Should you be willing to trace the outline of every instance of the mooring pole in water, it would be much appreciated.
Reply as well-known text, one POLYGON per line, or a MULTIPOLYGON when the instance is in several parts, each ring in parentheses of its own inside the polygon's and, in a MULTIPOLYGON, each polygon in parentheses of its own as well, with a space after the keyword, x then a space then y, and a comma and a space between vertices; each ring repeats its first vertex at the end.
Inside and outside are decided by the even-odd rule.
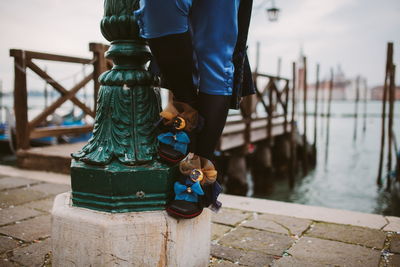
POLYGON ((396 68, 394 64, 393 63, 390 69, 389 79, 389 108, 388 129, 388 152, 387 171, 388 175, 387 184, 387 190, 390 191, 391 187, 391 182, 392 162, 392 158, 393 130, 393 120, 394 110, 395 88, 395 68, 396 68))
POLYGON ((331 68, 329 86, 328 91, 329 89, 328 98, 327 116, 326 123, 327 121, 326 128, 326 135, 325 154, 325 166, 327 165, 329 148, 330 128, 331 107, 332 95, 334 80, 334 75, 333 68, 331 68))
POLYGON ((357 76, 356 81, 356 87, 355 104, 354 121, 353 142, 354 141, 356 141, 357 137, 357 131, 358 113, 358 105, 359 99, 360 81, 361 77, 359 76, 357 76))
POLYGON ((326 80, 323 80, 322 83, 320 90, 320 101, 321 105, 320 110, 320 134, 323 138, 324 134, 324 119, 326 115, 325 112, 326 93, 327 83, 326 80))
POLYGON ((385 140, 385 135, 386 137, 385 131, 386 109, 386 104, 388 87, 388 83, 389 73, 392 65, 393 49, 393 43, 388 43, 387 46, 387 55, 386 66, 384 84, 383 90, 382 105, 382 112, 381 133, 381 141, 380 154, 378 172, 377 181, 377 183, 380 187, 382 184, 382 175, 383 159, 385 140))
POLYGON ((255 72, 258 73, 259 66, 260 52, 260 43, 261 42, 257 41, 256 46, 256 57, 255 72))
POLYGON ((364 92, 364 96, 363 119, 363 132, 365 135, 366 130, 367 114, 367 107, 368 91, 367 80, 365 77, 363 80, 364 92))
POLYGON ((305 56, 303 58, 303 110, 303 124, 304 126, 303 143, 304 148, 303 153, 303 170, 305 174, 308 173, 308 154, 307 133, 307 60, 305 56))
POLYGON ((318 95, 320 83, 319 78, 320 66, 318 63, 316 66, 316 77, 315 92, 315 96, 314 115, 314 142, 313 140, 314 153, 316 153, 317 137, 317 128, 318 110, 318 95))
POLYGON ((296 135, 295 137, 296 131, 295 113, 296 107, 296 95, 295 91, 296 87, 296 64, 297 63, 293 62, 292 67, 292 93, 291 100, 292 98, 291 105, 292 103, 291 110, 291 125, 290 146, 290 154, 289 175, 289 186, 292 188, 294 185, 295 179, 296 155, 296 135))
POLYGON ((3 86, 2 80, 0 80, 0 124, 2 121, 2 108, 3 110, 2 104, 3 92, 2 88, 3 90, 2 86, 3 88, 2 84, 3 86))
POLYGON ((282 60, 281 57, 278 57, 277 68, 277 77, 280 77, 281 73, 281 64, 282 60))

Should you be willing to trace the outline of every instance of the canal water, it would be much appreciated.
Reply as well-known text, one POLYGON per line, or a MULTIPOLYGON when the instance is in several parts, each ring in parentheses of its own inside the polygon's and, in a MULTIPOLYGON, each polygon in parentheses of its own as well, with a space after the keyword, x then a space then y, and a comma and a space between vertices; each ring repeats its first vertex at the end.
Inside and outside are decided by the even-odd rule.
MULTIPOLYGON (((381 103, 377 101, 368 102, 367 109, 366 131, 363 133, 362 103, 359 104, 359 112, 357 137, 356 141, 353 140, 354 132, 354 103, 346 101, 333 101, 332 106, 332 116, 330 122, 330 142, 326 148, 326 118, 318 117, 317 150, 317 163, 316 168, 312 170, 304 177, 297 177, 294 189, 289 189, 287 179, 274 179, 271 190, 265 195, 259 197, 275 200, 356 211, 371 213, 400 216, 400 200, 391 193, 377 186, 376 181, 378 172, 381 130, 381 103), (325 156, 326 151, 328 156, 326 161, 325 156)), ((398 101, 395 106, 396 114, 394 120, 395 133, 400 142, 400 104, 398 101)), ((307 122, 308 140, 312 143, 314 116, 309 116, 307 122)), ((386 160, 384 165, 383 178, 386 173, 386 160)), ((301 119, 299 120, 299 128, 302 133, 301 119)), ((393 153, 393 164, 396 158, 393 153)), ((307 110, 310 114, 311 107, 307 110)))
MULTIPOLYGON (((382 188, 380 189, 376 184, 379 156, 381 124, 381 103, 377 101, 368 101, 367 110, 366 131, 363 133, 363 120, 362 115, 363 105, 360 101, 359 110, 357 140, 353 142, 354 124, 354 103, 347 101, 333 101, 332 106, 332 114, 330 128, 330 142, 328 148, 328 160, 325 160, 326 147, 325 143, 326 137, 326 118, 318 117, 317 152, 317 163, 316 168, 312 170, 304 177, 297 177, 293 190, 289 188, 287 179, 278 177, 271 183, 271 187, 265 195, 255 196, 274 200, 335 208, 372 213, 400 216, 400 201, 382 188)), ((43 108, 43 97, 30 97, 30 118, 43 108)), ((400 142, 400 101, 394 106, 396 115, 394 121, 396 135, 400 142)), ((308 118, 308 141, 313 141, 313 126, 314 118, 311 114, 308 118)), ((12 109, 12 97, 5 97, 2 104, 12 109)), ((63 113, 68 112, 73 107, 67 102, 63 107, 63 113)), ((298 120, 300 132, 302 132, 302 119, 298 120)), ((308 112, 311 113, 312 105, 310 100, 308 112)), ((386 173, 386 163, 384 163, 384 173, 386 173)), ((254 191, 250 187, 249 196, 254 191)), ((302 107, 302 103, 298 103, 298 108, 302 107)), ((6 118, 4 112, 2 118, 6 118)), ((300 108, 299 114, 303 113, 300 108)))

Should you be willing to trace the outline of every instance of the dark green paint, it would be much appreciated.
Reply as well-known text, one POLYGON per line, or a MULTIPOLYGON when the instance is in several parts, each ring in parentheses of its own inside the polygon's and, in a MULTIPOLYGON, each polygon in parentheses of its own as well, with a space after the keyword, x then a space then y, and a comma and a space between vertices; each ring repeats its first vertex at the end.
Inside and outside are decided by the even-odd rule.
POLYGON ((100 78, 101 87, 99 93, 93 136, 81 150, 72 154, 71 174, 72 194, 73 205, 102 211, 115 212, 141 211, 163 209, 172 195, 174 177, 176 177, 176 168, 172 168, 157 162, 157 130, 153 124, 159 119, 160 105, 160 98, 158 90, 153 87, 159 82, 146 68, 146 63, 151 59, 151 53, 145 41, 139 37, 139 29, 132 14, 139 6, 139 0, 105 0, 104 5, 105 12, 101 24, 101 31, 105 38, 110 41, 111 45, 105 56, 113 61, 115 65, 111 70, 102 74, 100 78))

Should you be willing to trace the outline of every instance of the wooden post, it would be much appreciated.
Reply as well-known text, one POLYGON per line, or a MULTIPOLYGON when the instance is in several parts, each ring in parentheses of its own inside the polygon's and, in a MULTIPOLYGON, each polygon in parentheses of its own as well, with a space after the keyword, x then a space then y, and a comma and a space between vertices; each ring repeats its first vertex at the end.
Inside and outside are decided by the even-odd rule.
POLYGON ((275 81, 274 78, 270 78, 271 80, 269 84, 270 86, 267 87, 268 92, 268 96, 269 100, 268 107, 269 112, 268 117, 267 133, 268 141, 268 145, 270 149, 272 149, 273 141, 272 143, 273 138, 272 133, 272 125, 274 105, 273 102, 273 92, 275 88, 274 83, 275 85, 275 81))
POLYGON ((332 67, 331 69, 331 75, 329 83, 328 103, 327 112, 327 117, 326 122, 327 120, 326 130, 326 134, 325 161, 325 167, 326 165, 328 160, 329 148, 330 128, 330 125, 331 109, 332 94, 334 81, 334 73, 332 67))
POLYGON ((295 165, 297 156, 296 153, 296 143, 295 139, 296 129, 295 116, 296 96, 295 92, 296 86, 296 64, 297 63, 293 62, 292 67, 292 97, 291 95, 292 100, 291 105, 292 103, 291 112, 291 125, 290 146, 290 151, 291 151, 290 155, 291 157, 289 167, 289 184, 291 188, 294 186, 295 178, 295 165))
POLYGON ((303 156, 303 169, 305 174, 308 173, 308 153, 307 132, 307 61, 306 57, 303 57, 303 66, 304 70, 303 75, 303 103, 303 123, 304 127, 303 140, 304 149, 303 156))
POLYGON ((353 140, 354 141, 356 141, 357 137, 357 133, 358 111, 359 94, 360 86, 360 76, 357 76, 356 81, 356 89, 355 104, 354 123, 353 140))
POLYGON ((3 92, 3 84, 1 79, 0 82, 0 124, 2 121, 2 112, 3 108, 2 104, 3 92))
POLYGON ((256 46, 256 60, 255 73, 258 73, 259 67, 260 51, 260 42, 257 41, 256 46))
POLYGON ((324 136, 324 119, 326 115, 325 110, 326 95, 327 81, 323 80, 322 82, 320 96, 321 100, 320 101, 321 105, 320 110, 320 135, 323 136, 324 136))
POLYGON ((281 61, 282 61, 281 57, 278 58, 277 69, 277 77, 280 77, 281 73, 281 61))
POLYGON ((286 81, 286 83, 284 89, 285 98, 284 103, 284 133, 286 137, 287 132, 288 118, 289 96, 289 90, 290 92, 289 85, 289 81, 286 81))
POLYGON ((393 146, 392 148, 393 140, 393 121, 394 111, 395 89, 395 66, 393 63, 390 69, 389 79, 389 108, 388 129, 388 149, 387 154, 388 152, 387 171, 388 175, 387 184, 387 188, 386 188, 389 192, 391 189, 391 185, 392 157, 392 152, 393 146))
POLYGON ((25 51, 21 50, 10 49, 10 56, 14 57, 14 70, 15 74, 14 85, 14 109, 16 124, 16 145, 17 149, 26 149, 30 148, 29 139, 30 130, 28 124, 28 111, 27 96, 27 92, 26 65, 26 60, 25 51))
POLYGON ((368 92, 367 79, 365 78, 363 79, 364 87, 364 99, 363 122, 363 132, 365 135, 366 130, 367 114, 367 108, 368 92))
POLYGON ((314 139, 313 146, 315 151, 313 152, 316 152, 317 138, 317 127, 318 109, 318 95, 320 83, 319 78, 320 66, 321 65, 317 64, 316 71, 316 78, 315 93, 315 97, 314 116, 314 139))
POLYGON ((97 107, 97 103, 98 93, 100 86, 99 78, 102 73, 106 71, 107 71, 107 63, 106 59, 104 55, 105 51, 107 50, 105 45, 100 43, 90 43, 89 46, 89 50, 94 53, 93 54, 93 65, 94 75, 93 79, 94 83, 94 112, 96 112, 97 107))
POLYGON ((393 43, 388 43, 387 46, 387 55, 386 66, 384 84, 383 90, 382 105, 382 112, 381 133, 381 141, 380 154, 378 171, 377 182, 377 183, 380 187, 382 184, 382 175, 383 159, 385 140, 385 135, 386 137, 385 131, 386 109, 386 105, 387 95, 388 87, 387 89, 388 83, 389 73, 392 65, 393 53, 393 43))

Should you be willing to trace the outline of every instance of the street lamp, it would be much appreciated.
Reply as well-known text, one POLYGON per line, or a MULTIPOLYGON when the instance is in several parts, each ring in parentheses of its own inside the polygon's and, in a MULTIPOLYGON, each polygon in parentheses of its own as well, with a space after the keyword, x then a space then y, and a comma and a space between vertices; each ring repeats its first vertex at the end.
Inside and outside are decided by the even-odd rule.
POLYGON ((274 22, 278 20, 280 9, 276 8, 274 0, 271 0, 271 6, 270 8, 266 8, 266 11, 269 21, 274 22))

